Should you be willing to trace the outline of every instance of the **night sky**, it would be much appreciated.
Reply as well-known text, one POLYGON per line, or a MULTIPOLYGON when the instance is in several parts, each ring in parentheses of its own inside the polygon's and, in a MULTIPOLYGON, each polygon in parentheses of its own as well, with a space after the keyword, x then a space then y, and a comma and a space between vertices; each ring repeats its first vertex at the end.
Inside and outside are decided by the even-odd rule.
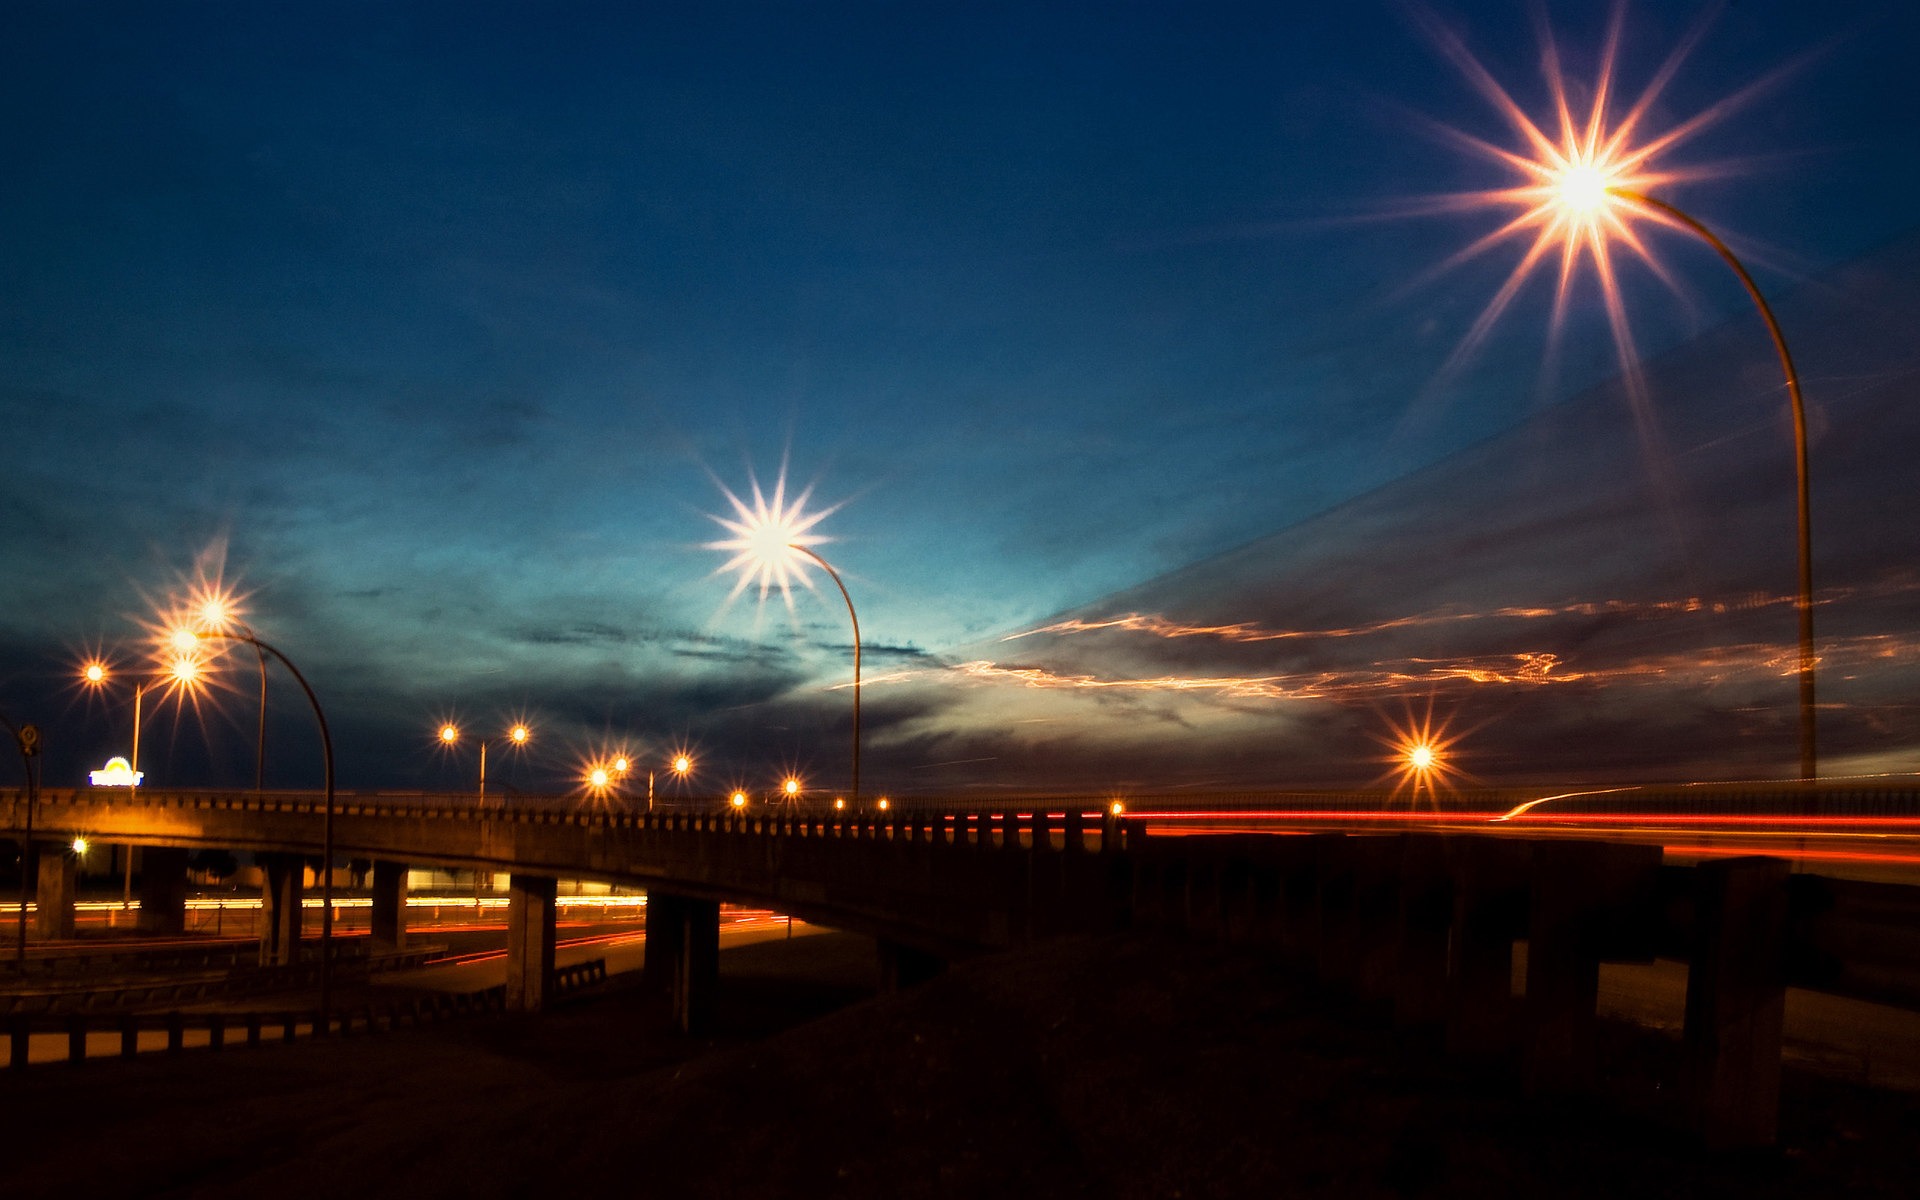
MULTIPOLYGON (((1736 280, 1706 247, 1656 229, 1647 243, 1678 291, 1630 256, 1620 286, 1646 388, 1629 388, 1591 271, 1552 322, 1557 257, 1473 340, 1525 241, 1438 269, 1512 210, 1439 211, 1423 198, 1511 185, 1513 174, 1443 130, 1514 148, 1516 135, 1443 47, 1452 35, 1530 112, 1546 120, 1539 29, 1550 24, 1577 106, 1588 104, 1608 23, 1602 4, 1259 4, 102 4, 13 2, 0 7, 0 411, 8 446, 0 493, 0 709, 47 731, 47 783, 68 786, 127 744, 127 691, 89 696, 72 679, 92 651, 135 673, 150 659, 139 625, 181 582, 215 574, 244 591, 253 628, 299 663, 326 705, 350 787, 466 787, 474 765, 433 745, 436 723, 457 716, 478 736, 526 716, 535 747, 489 767, 503 785, 559 791, 597 749, 696 750, 702 787, 845 786, 851 637, 845 606, 821 574, 787 606, 718 574, 727 489, 805 489, 859 612, 865 652, 866 790, 1214 788, 1363 783, 1386 774, 1393 726, 1432 716, 1472 782, 1779 777, 1794 767, 1792 464, 1778 364, 1736 280)), ((1645 119, 1658 132, 1740 97, 1655 163, 1701 170, 1662 191, 1731 241, 1781 312, 1811 405, 1825 762, 1829 773, 1920 770, 1920 538, 1914 517, 1920 294, 1920 11, 1901 3, 1734 0, 1628 7, 1616 66, 1619 112, 1696 36, 1645 119)), ((243 787, 252 781, 251 666, 233 664, 198 712, 161 705, 141 750, 152 784, 243 787)), ((272 683, 270 783, 317 785, 312 728, 290 680, 272 683)))

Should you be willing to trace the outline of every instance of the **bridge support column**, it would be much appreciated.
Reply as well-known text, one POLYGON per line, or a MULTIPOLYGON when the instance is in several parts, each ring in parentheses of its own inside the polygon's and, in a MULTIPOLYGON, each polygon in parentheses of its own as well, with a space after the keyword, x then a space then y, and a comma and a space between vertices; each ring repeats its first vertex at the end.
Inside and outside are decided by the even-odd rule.
POLYGON ((298 960, 303 922, 302 908, 304 864, 298 855, 268 854, 258 857, 263 874, 260 961, 262 965, 290 965, 298 960))
POLYGON ((684 916, 680 907, 682 898, 649 889, 645 917, 645 951, 643 963, 643 979, 649 988, 669 994, 673 991, 674 965, 680 956, 685 933, 684 916))
POLYGON ((505 1007, 509 1012, 532 1013, 543 1010, 551 985, 555 963, 556 910, 557 880, 549 877, 514 874, 510 877, 508 925, 508 953, 505 1007))
POLYGON ((1409 835, 1404 838, 1397 916, 1397 942, 1393 972, 1395 1021, 1406 1026, 1440 1025, 1444 1020, 1453 904, 1453 887, 1440 837, 1431 835, 1409 835))
POLYGON ((1657 905, 1660 847, 1597 842, 1547 841, 1535 844, 1526 987, 1528 1039, 1524 1078, 1529 1093, 1590 1092, 1595 1074, 1599 963, 1651 956, 1651 952, 1627 944, 1635 932, 1652 927, 1646 913, 1657 905))
POLYGON ((140 904, 137 927, 143 933, 171 936, 183 935, 185 931, 186 891, 189 854, 184 848, 148 846, 143 852, 139 894, 140 904))
POLYGON ((406 943, 407 864, 375 860, 372 880, 371 939, 376 949, 391 952, 404 950, 406 943))
POLYGON ((1458 856, 1449 937, 1445 1009, 1447 1052, 1461 1056, 1480 1056, 1500 1051, 1514 1042, 1512 979, 1514 941, 1526 934, 1531 847, 1527 842, 1491 837, 1470 837, 1456 842, 1458 856))
POLYGON ((881 991, 895 992, 927 982, 944 972, 947 963, 942 958, 926 951, 882 938, 877 940, 881 991))
POLYGON ((684 935, 675 966, 673 984, 673 1006, 675 1025, 682 1034, 693 1035, 704 1033, 710 1026, 718 982, 719 904, 714 901, 684 899, 682 903, 684 935))
POLYGON ((1786 939, 1788 863, 1774 858, 1739 858, 1701 863, 1695 870, 1696 923, 1687 986, 1684 1039, 1691 1124, 1711 1149, 1744 1149, 1773 1145, 1777 1132, 1786 977, 1782 949, 1786 939))
POLYGON ((675 1029, 684 1034, 701 1034, 709 1025, 717 986, 719 903, 649 891, 647 911, 647 942, 645 969, 648 983, 669 992, 675 1029))
POLYGON ((36 933, 44 939, 72 939, 74 933, 77 862, 62 843, 42 843, 35 846, 37 861, 37 913, 35 925, 36 933))

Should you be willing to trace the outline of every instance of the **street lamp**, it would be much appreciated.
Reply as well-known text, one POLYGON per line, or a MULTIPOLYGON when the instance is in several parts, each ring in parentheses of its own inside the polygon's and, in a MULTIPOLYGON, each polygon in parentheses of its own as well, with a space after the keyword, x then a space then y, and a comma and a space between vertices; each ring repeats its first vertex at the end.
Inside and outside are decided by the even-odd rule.
POLYGON ((1552 43, 1542 55, 1557 115, 1557 137, 1533 122, 1454 37, 1443 36, 1444 48, 1522 137, 1524 151, 1508 151, 1468 138, 1468 143, 1519 173, 1522 185, 1462 199, 1518 207, 1520 214, 1461 254, 1462 258, 1510 238, 1532 233, 1533 243, 1469 337, 1483 333, 1535 266, 1552 255, 1560 260, 1561 274, 1554 312, 1563 312, 1570 279, 1583 256, 1590 258, 1606 298, 1609 318, 1624 359, 1630 358, 1630 341, 1610 247, 1617 242, 1666 278, 1633 225, 1639 219, 1704 240, 1736 275, 1766 326, 1783 374, 1793 428, 1796 481, 1799 734, 1801 779, 1817 779, 1815 656, 1811 551, 1810 485, 1805 411, 1798 375, 1776 317, 1749 272, 1723 241, 1703 223, 1651 191, 1690 177, 1686 170, 1653 169, 1651 161, 1731 107, 1723 103, 1657 137, 1639 137, 1639 127, 1681 57, 1677 52, 1621 120, 1609 124, 1613 56, 1620 36, 1618 8, 1586 121, 1576 121, 1552 43))
MULTIPOLYGON (((191 648, 182 649, 178 639, 170 639, 171 653, 162 670, 153 677, 136 684, 133 689, 134 710, 131 737, 129 796, 134 796, 139 776, 139 753, 143 719, 143 702, 145 694, 156 689, 166 692, 181 693, 191 692, 204 682, 205 666, 191 648)), ((87 686, 100 690, 104 689, 113 676, 112 668, 99 659, 84 663, 81 673, 82 680, 87 686)))
MULTIPOLYGON (((531 729, 525 722, 516 722, 504 732, 503 739, 510 748, 517 750, 523 748, 530 742, 531 729)), ((484 804, 485 795, 488 741, 482 739, 479 743, 477 800, 484 804)), ((451 748, 456 745, 463 734, 457 725, 449 722, 442 725, 438 731, 438 739, 444 746, 451 748)))
MULTIPOLYGON (((133 716, 128 778, 129 800, 135 799, 140 781, 139 757, 144 694, 156 688, 175 693, 191 692, 203 683, 204 667, 194 649, 198 639, 184 640, 176 633, 167 638, 170 654, 163 672, 133 687, 133 716)), ((81 678, 86 685, 97 690, 105 689, 112 676, 112 669, 102 660, 94 659, 83 664, 81 678)), ((126 849, 123 879, 123 910, 130 908, 133 867, 133 848, 130 844, 126 849)))
POLYGON ((736 536, 708 544, 708 548, 731 551, 734 555, 715 573, 738 569, 742 572, 733 592, 734 597, 757 580, 762 603, 772 587, 778 586, 791 609, 791 584, 797 579, 812 586, 804 571, 808 559, 831 577, 847 605, 853 633, 852 743, 852 785, 850 794, 857 809, 860 791, 860 757, 861 638, 856 610, 838 571, 811 547, 830 540, 810 530, 833 509, 810 514, 803 512, 808 495, 805 491, 788 505, 784 495, 784 472, 770 500, 762 494, 757 481, 752 485, 753 501, 751 506, 729 491, 725 493, 739 520, 716 516, 712 518, 736 536))
POLYGON ((319 1029, 323 1035, 330 1031, 333 945, 333 877, 335 802, 335 774, 334 753, 327 721, 315 694, 302 673, 280 650, 258 638, 251 630, 241 626, 237 631, 212 628, 197 631, 187 630, 177 646, 187 639, 207 639, 247 643, 254 647, 258 654, 272 657, 288 670, 302 689, 314 714, 322 742, 324 769, 323 851, 321 868, 322 916, 319 1029))
MULTIPOLYGON (((692 757, 684 751, 675 754, 668 764, 679 783, 684 784, 694 765, 692 757)), ((648 812, 654 811, 655 772, 650 768, 648 772, 648 812)))
MULTIPOLYGON (((239 597, 216 585, 201 586, 189 600, 187 608, 202 629, 213 630, 236 629, 250 638, 252 631, 240 620, 239 597)), ((256 643, 255 648, 258 668, 259 695, 256 749, 255 794, 260 795, 264 789, 264 762, 267 710, 267 670, 266 653, 256 643)))
POLYGON ((22 760, 26 786, 26 809, 20 859, 20 901, 17 916, 16 967, 23 972, 25 966, 27 931, 27 908, 30 897, 29 867, 32 851, 33 820, 38 798, 40 736, 38 728, 34 724, 18 725, 0 713, 0 724, 12 735, 22 760))

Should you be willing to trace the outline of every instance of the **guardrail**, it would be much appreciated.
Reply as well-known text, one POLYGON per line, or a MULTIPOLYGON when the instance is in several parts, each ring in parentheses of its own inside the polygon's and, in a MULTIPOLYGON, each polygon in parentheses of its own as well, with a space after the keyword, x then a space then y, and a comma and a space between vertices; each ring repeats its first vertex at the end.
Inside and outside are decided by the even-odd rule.
MULTIPOLYGON (((228 996, 311 987, 318 985, 320 968, 316 960, 287 965, 246 965, 225 970, 207 971, 183 978, 147 979, 126 978, 116 982, 88 979, 73 980, 62 986, 27 988, 12 986, 0 990, 0 1017, 21 1014, 51 1015, 111 1012, 169 1004, 206 1002, 228 996)), ((346 980, 384 971, 416 968, 445 952, 443 946, 426 946, 411 950, 377 955, 360 954, 335 962, 336 977, 346 980)))
MULTIPOLYGON (((270 1040, 289 1042, 314 1035, 340 1037, 410 1028, 504 1011, 505 986, 500 985, 472 992, 440 994, 338 1008, 323 1029, 317 1012, 302 1010, 267 1010, 238 1013, 210 1012, 122 1012, 14 1013, 4 1018, 9 1069, 24 1069, 29 1065, 31 1039, 36 1033, 65 1036, 66 1052, 62 1061, 74 1064, 105 1057, 134 1058, 141 1052, 141 1034, 164 1034, 163 1050, 170 1055, 197 1048, 220 1050, 236 1044, 255 1049, 270 1040), (94 1051, 89 1040, 104 1040, 113 1048, 108 1052, 94 1051)), ((573 998, 609 979, 604 958, 555 969, 552 994, 561 999, 573 998)))

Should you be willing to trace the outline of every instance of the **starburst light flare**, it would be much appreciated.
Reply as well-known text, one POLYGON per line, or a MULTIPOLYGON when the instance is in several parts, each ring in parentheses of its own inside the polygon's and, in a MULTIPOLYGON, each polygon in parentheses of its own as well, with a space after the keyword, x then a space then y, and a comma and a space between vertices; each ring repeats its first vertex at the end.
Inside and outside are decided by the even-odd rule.
POLYGON ((732 552, 732 556, 714 572, 718 574, 739 571, 739 577, 728 599, 729 603, 757 582, 761 603, 777 587, 790 612, 793 608, 792 587, 796 582, 813 587, 805 566, 809 560, 825 565, 811 547, 828 543, 831 539, 814 531, 815 526, 838 507, 808 513, 805 508, 811 496, 811 486, 789 501, 786 496, 787 486, 784 467, 769 500, 756 479, 750 479, 751 504, 722 485, 723 491, 737 519, 716 515, 711 518, 734 534, 729 538, 705 544, 710 549, 732 552))
POLYGON ((1394 798, 1405 796, 1413 806, 1423 802, 1436 806, 1440 791, 1454 791, 1463 776, 1457 764, 1456 748, 1464 735, 1451 732, 1449 720, 1435 718, 1433 704, 1430 699, 1423 713, 1416 715, 1409 706, 1400 721, 1388 721, 1389 733, 1374 739, 1389 751, 1384 761, 1391 767, 1384 778, 1392 781, 1394 798))
POLYGON ((1679 286, 1647 247, 1636 222, 1673 230, 1705 242, 1732 269, 1763 319, 1782 369, 1793 425, 1797 485, 1800 778, 1817 778, 1815 674, 1810 499, 1806 420, 1798 376, 1778 322, 1754 280, 1726 243, 1702 222, 1652 193, 1670 184, 1720 173, 1717 168, 1656 166, 1655 160, 1775 82, 1785 71, 1775 72, 1662 133, 1646 133, 1647 115, 1707 26, 1703 19, 1671 53, 1635 101, 1616 117, 1613 109, 1614 77, 1626 7, 1623 0, 1613 6, 1586 116, 1577 120, 1550 29, 1541 21, 1541 58, 1554 114, 1543 129, 1450 32, 1430 17, 1423 18, 1438 45, 1520 136, 1521 150, 1508 150, 1451 129, 1446 131, 1455 141, 1515 171, 1521 182, 1507 188, 1443 199, 1436 212, 1485 205, 1520 209, 1507 223, 1465 248, 1442 266, 1451 266, 1510 240, 1532 237, 1532 242, 1446 365, 1450 370, 1475 348, 1541 262, 1557 251, 1560 269, 1550 328, 1556 338, 1565 316, 1570 288, 1582 261, 1589 260, 1600 289, 1629 395, 1645 441, 1652 427, 1647 393, 1622 299, 1613 247, 1621 245, 1675 292, 1679 286))
POLYGON ((839 506, 808 515, 804 510, 812 488, 805 489, 789 504, 786 500, 786 474, 784 463, 769 503, 756 478, 751 480, 752 506, 721 485, 739 520, 716 516, 712 518, 737 536, 706 545, 710 548, 733 552, 733 556, 714 573, 739 569, 742 573, 726 602, 731 603, 752 581, 759 580, 761 605, 772 587, 778 585, 791 615, 794 611, 790 584, 797 579, 811 589, 813 585, 803 566, 809 559, 833 580, 847 607, 853 633, 853 689, 851 755, 852 795, 859 806, 861 741, 860 734, 861 637, 857 613, 840 573, 812 547, 830 540, 812 529, 839 506))
POLYGON ((1676 46, 1629 105, 1619 106, 1618 63, 1625 4, 1614 4, 1583 113, 1575 102, 1553 34, 1542 19, 1539 25, 1540 59, 1548 94, 1547 117, 1536 120, 1467 48, 1459 35, 1429 14, 1418 14, 1426 33, 1517 137, 1510 148, 1445 125, 1433 126, 1447 140, 1506 169, 1516 178, 1506 187, 1425 198, 1413 211, 1440 215, 1507 209, 1508 220, 1436 267, 1435 275, 1510 242, 1526 244, 1520 259, 1449 359, 1445 371, 1454 370, 1473 354, 1534 272, 1552 263, 1559 268, 1550 331, 1557 338, 1575 281, 1588 265, 1598 286, 1629 388, 1640 389, 1638 361, 1620 290, 1619 271, 1623 251, 1678 294, 1679 285, 1642 236, 1647 225, 1696 232, 1648 195, 1671 185, 1726 175, 1731 169, 1722 163, 1673 164, 1667 155, 1777 82, 1786 70, 1775 71, 1680 122, 1657 130, 1651 128, 1654 107, 1708 27, 1704 17, 1676 46))

